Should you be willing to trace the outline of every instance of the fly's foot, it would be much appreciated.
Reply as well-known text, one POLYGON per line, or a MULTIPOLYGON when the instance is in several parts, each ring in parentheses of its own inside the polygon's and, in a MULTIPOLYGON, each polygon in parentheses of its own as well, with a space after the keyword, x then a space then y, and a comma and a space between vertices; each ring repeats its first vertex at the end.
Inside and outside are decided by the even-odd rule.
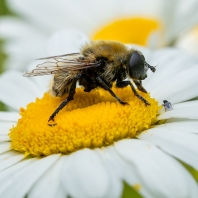
POLYGON ((121 101, 119 101, 121 105, 122 103, 123 107, 125 105, 129 105, 129 103, 119 100, 121 101))
POLYGON ((48 125, 52 127, 52 126, 56 126, 57 125, 54 121, 54 116, 50 116, 49 120, 48 121, 48 125))
POLYGON ((48 124, 50 127, 58 125, 56 123, 50 124, 49 122, 48 124))
POLYGON ((151 104, 146 100, 143 98, 142 100, 146 105, 146 106, 151 104))
POLYGON ((54 122, 54 118, 56 115, 55 111, 49 118, 48 120, 48 124, 50 122, 54 122))

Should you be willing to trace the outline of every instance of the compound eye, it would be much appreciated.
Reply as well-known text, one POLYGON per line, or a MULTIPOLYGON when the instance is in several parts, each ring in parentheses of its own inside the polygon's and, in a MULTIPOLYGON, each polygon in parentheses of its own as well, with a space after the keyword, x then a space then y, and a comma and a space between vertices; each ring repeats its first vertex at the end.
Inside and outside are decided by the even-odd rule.
POLYGON ((142 62, 142 59, 139 53, 135 52, 131 55, 129 62, 129 68, 131 69, 136 66, 142 62))

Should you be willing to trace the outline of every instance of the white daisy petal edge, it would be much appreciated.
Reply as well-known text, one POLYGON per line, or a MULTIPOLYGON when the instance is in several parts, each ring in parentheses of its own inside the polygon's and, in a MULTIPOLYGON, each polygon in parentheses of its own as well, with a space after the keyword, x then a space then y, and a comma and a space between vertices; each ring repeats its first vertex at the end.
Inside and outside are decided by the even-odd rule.
MULTIPOLYGON (((124 159, 132 164, 135 168, 137 172, 142 181, 139 186, 144 185, 148 188, 152 195, 152 197, 188 197, 189 195, 188 183, 182 173, 186 170, 175 160, 155 147, 151 144, 147 142, 136 140, 124 140, 115 144, 115 147, 118 152, 124 159)), ((191 178, 191 179, 193 183, 193 179, 191 178)), ((198 187, 197 192, 198 194, 198 187)))
POLYGON ((3 192, 2 191, 1 197, 11 198, 16 197, 14 198, 19 198, 23 197, 28 193, 30 189, 33 185, 42 175, 45 172, 60 158, 60 155, 58 154, 56 155, 52 155, 42 159, 35 160, 34 163, 29 164, 29 166, 26 166, 22 171, 16 172, 9 178, 11 180, 9 180, 6 178, 7 185, 3 192), (20 180, 11 179, 15 177, 20 178, 20 180))
POLYGON ((10 121, 17 122, 17 121, 20 116, 17 112, 0 112, 0 121, 10 121))
POLYGON ((45 172, 43 176, 37 181, 28 194, 28 197, 31 198, 45 198, 43 197, 50 198, 65 198, 67 193, 64 192, 62 188, 60 179, 61 175, 61 168, 62 168, 65 157, 62 157, 58 159, 58 160, 49 170, 45 172), (46 182, 47 181, 49 182, 46 182))
POLYGON ((196 97, 198 94, 197 83, 198 85, 198 78, 195 77, 198 76, 198 64, 189 69, 184 70, 186 71, 181 72, 173 78, 171 79, 167 76, 169 80, 168 80, 159 86, 154 90, 153 89, 152 95, 154 95, 158 101, 161 101, 165 99, 168 100, 170 100, 173 104, 176 103, 190 99, 196 97), (159 90, 163 90, 163 92, 161 91, 159 90))
POLYGON ((33 82, 30 78, 25 78, 23 77, 21 72, 13 70, 11 70, 4 73, 0 76, 0 88, 1 92, 0 97, 0 101, 7 104, 12 108, 17 111, 19 110, 19 108, 35 100, 35 96, 40 97, 42 96, 41 93, 38 88, 33 82), (23 95, 26 97, 21 97, 23 95), (29 94, 26 93, 30 92, 29 93, 29 94))
POLYGON ((197 144, 198 138, 196 134, 185 132, 181 132, 180 130, 170 129, 166 129, 166 127, 156 127, 156 128, 148 130, 148 131, 143 133, 138 136, 139 139, 144 140, 150 142, 159 147, 166 152, 174 156, 180 160, 190 165, 197 170, 198 170, 198 161, 197 144), (190 141, 190 146, 189 144, 190 141))
POLYGON ((66 161, 65 165, 63 168, 64 170, 62 176, 62 180, 64 185, 68 191, 68 193, 72 195, 74 197, 80 197, 84 198, 91 197, 106 197, 111 181, 111 179, 108 172, 105 168, 99 156, 96 152, 89 149, 83 149, 70 155, 66 161))

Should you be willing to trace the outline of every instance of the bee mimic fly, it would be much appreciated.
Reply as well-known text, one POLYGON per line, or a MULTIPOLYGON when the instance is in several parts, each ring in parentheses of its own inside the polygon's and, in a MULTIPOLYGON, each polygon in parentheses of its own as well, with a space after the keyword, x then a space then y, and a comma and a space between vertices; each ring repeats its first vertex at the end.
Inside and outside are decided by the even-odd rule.
POLYGON ((63 96, 64 94, 68 94, 67 98, 57 107, 50 117, 48 121, 54 120, 54 118, 58 112, 72 100, 73 101, 77 82, 84 87, 84 92, 89 92, 93 89, 100 87, 107 91, 122 105, 129 104, 126 102, 121 100, 111 89, 114 81, 117 87, 120 88, 130 86, 135 95, 146 105, 150 105, 148 101, 143 98, 136 90, 132 82, 126 79, 131 79, 140 91, 147 93, 141 82, 147 77, 147 70, 149 69, 153 72, 155 72, 155 67, 151 66, 146 62, 145 58, 141 52, 130 48, 119 42, 98 40, 99 41, 93 41, 82 46, 80 53, 77 53, 41 58, 46 61, 38 65, 35 69, 28 73, 25 73, 24 76, 38 76, 50 74, 54 74, 53 82, 50 91, 53 96, 63 96))

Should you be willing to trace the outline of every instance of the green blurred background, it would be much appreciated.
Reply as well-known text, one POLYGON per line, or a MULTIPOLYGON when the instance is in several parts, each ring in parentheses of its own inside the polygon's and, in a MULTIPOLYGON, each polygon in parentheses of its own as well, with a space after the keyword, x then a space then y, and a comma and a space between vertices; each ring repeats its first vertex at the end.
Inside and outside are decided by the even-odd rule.
MULTIPOLYGON (((10 13, 5 4, 5 2, 6 1, 2 0, 0 2, 0 16, 9 14, 10 13)), ((0 38, 0 73, 2 73, 3 69, 2 64, 5 59, 5 54, 3 53, 2 46, 3 42, 0 38)))
MULTIPOLYGON (((3 51, 3 42, 4 42, 1 38, 0 41, 0 73, 2 73, 5 69, 4 67, 3 69, 3 64, 6 58, 6 54, 3 51)), ((5 1, 6 0, 1 0, 0 3, 0 17, 2 16, 9 15, 13 15, 13 13, 11 13, 11 12, 7 7, 5 1)), ((0 101, 0 110, 1 110, 5 111, 6 109, 5 105, 3 105, 0 101)))
MULTIPOLYGON (((3 41, 4 40, 0 39, 0 73, 1 73, 3 72, 5 68, 3 68, 3 65, 2 67, 4 60, 5 62, 6 55, 7 54, 3 53, 3 45, 2 47, 3 43, 3 41)), ((5 1, 6 0, 1 0, 0 3, 0 16, 7 15, 12 15, 11 11, 7 8, 5 1)))

